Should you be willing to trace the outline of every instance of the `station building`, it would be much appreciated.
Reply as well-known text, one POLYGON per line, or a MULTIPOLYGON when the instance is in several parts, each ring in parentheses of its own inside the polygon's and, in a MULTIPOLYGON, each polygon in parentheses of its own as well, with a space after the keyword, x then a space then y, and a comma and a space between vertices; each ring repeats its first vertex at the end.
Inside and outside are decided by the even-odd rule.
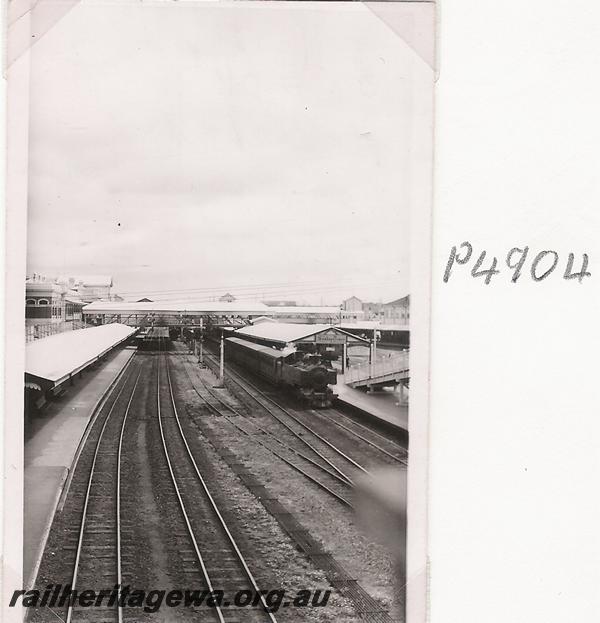
POLYGON ((83 327, 83 307, 91 302, 110 297, 110 290, 112 286, 112 277, 108 276, 76 277, 63 276, 52 278, 35 273, 31 277, 27 278, 25 284, 25 303, 26 337, 27 341, 49 336, 60 332, 83 327))
POLYGON ((111 300, 111 289, 113 285, 113 280, 111 275, 89 275, 87 276, 65 277, 59 277, 58 281, 62 283, 66 283, 70 288, 75 290, 82 301, 89 303, 99 300, 111 300))
POLYGON ((25 310, 26 340, 29 341, 64 331, 82 327, 83 316, 82 312, 85 302, 81 300, 77 292, 66 285, 55 280, 48 279, 36 274, 32 278, 26 279, 25 310))
POLYGON ((383 314, 383 321, 388 324, 399 324, 408 323, 410 319, 410 295, 406 295, 406 296, 387 303, 383 304, 382 308, 383 314))
POLYGON ((33 278, 26 280, 26 326, 45 323, 56 323, 64 320, 66 311, 65 288, 61 285, 55 282, 47 280, 35 274, 33 278))
POLYGON ((341 310, 349 312, 363 312, 363 304, 362 300, 355 296, 353 296, 344 300, 341 305, 341 310))
POLYGON ((379 321, 388 324, 408 324, 410 319, 410 294, 386 303, 380 302, 364 302, 356 296, 352 296, 342 302, 340 308, 345 319, 351 319, 369 321, 379 321))

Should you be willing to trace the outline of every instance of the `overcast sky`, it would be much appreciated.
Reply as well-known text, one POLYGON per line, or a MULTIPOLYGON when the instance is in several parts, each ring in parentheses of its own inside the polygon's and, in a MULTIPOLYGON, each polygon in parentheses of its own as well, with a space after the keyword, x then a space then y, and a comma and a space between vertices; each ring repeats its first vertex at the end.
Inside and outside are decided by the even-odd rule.
POLYGON ((249 5, 84 3, 77 5, 33 47, 31 76, 30 173, 28 272, 113 275, 116 292, 145 294, 179 290, 202 297, 223 293, 199 289, 246 285, 245 294, 334 304, 353 294, 372 300, 389 300, 408 293, 408 168, 410 127, 420 96, 413 77, 415 63, 420 62, 402 40, 360 3, 341 5, 249 5))

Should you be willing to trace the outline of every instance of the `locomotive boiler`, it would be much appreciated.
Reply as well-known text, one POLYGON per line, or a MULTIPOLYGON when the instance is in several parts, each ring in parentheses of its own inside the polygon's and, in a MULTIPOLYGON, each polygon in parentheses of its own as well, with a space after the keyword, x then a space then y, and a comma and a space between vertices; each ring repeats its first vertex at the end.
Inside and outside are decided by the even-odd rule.
POLYGON ((327 361, 320 354, 306 353, 289 348, 281 350, 247 341, 239 338, 230 337, 225 340, 225 350, 227 358, 250 370, 273 384, 291 390, 293 394, 305 401, 313 408, 329 408, 336 395, 329 385, 337 382, 337 372, 329 366, 327 361))

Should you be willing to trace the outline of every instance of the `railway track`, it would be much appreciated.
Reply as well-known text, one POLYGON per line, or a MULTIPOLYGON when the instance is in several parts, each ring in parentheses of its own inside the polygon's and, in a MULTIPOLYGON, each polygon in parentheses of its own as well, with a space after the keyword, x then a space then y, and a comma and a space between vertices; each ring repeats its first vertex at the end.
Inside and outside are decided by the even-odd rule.
MULTIPOLYGON (((387 437, 356 421, 334 408, 318 410, 309 410, 312 419, 317 416, 321 424, 320 432, 324 432, 327 428, 332 429, 330 435, 339 436, 341 431, 360 441, 361 446, 380 455, 380 459, 386 463, 396 463, 406 467, 408 463, 406 449, 387 437)), ((285 408, 275 399, 239 373, 234 371, 235 377, 231 376, 231 365, 225 369, 230 373, 229 378, 263 407, 273 415, 269 405, 291 418, 305 430, 309 432, 334 451, 336 455, 349 462, 362 473, 369 473, 365 467, 329 439, 318 433, 311 428, 312 421, 303 416, 303 413, 285 408), (252 391, 243 385, 246 384, 252 391)), ((214 355, 208 355, 214 370, 217 363, 214 355)))
MULTIPOLYGON (((318 452, 332 469, 353 486, 355 478, 351 475, 351 471, 355 476, 366 475, 371 475, 368 469, 318 432, 317 432, 298 415, 285 407, 234 369, 230 365, 226 367, 227 378, 231 381, 288 431, 314 451, 318 452), (307 442, 306 433, 310 436, 313 442, 307 442)), ((216 358, 209 354, 208 359, 212 364, 212 370, 217 365, 216 358)))
MULTIPOLYGON (((313 560, 314 564, 323 570, 333 586, 352 602, 362 620, 383 623, 394 623, 388 611, 363 588, 355 578, 345 570, 342 564, 329 553, 322 550, 305 528, 294 516, 293 510, 287 508, 267 495, 263 503, 293 539, 297 539, 297 547, 303 551, 313 560)), ((203 379, 197 367, 187 362, 187 353, 183 358, 183 365, 193 388, 199 396, 214 414, 235 425, 253 426, 247 431, 254 441, 265 437, 260 425, 253 421, 258 418, 245 416, 242 412, 223 400, 218 391, 212 388, 209 381, 203 379), (190 376, 190 369, 197 380, 196 384, 190 376)), ((202 421, 202 416, 197 417, 202 421)), ((218 429, 222 428, 220 423, 218 429)))
POLYGON ((160 353, 157 369, 157 415, 164 454, 173 488, 188 534, 195 560, 190 562, 195 563, 202 590, 219 590, 230 596, 242 590, 249 591, 259 597, 241 612, 233 610, 224 604, 205 608, 203 620, 214 620, 220 623, 247 622, 251 623, 276 622, 275 616, 268 609, 260 588, 210 490, 191 449, 178 412, 171 379, 168 357, 160 353))
POLYGON ((385 456, 398 463, 407 467, 408 463, 406 449, 401 445, 368 427, 360 423, 349 417, 337 409, 332 408, 322 410, 318 412, 312 409, 311 413, 324 416, 330 424, 344 430, 354 437, 375 449, 385 456))
MULTIPOLYGON (((122 484, 121 479, 122 445, 125 427, 141 374, 141 365, 134 365, 117 390, 118 384, 113 390, 116 395, 105 417, 97 419, 94 426, 98 428, 97 438, 93 447, 85 491, 81 493, 83 501, 75 549, 75 557, 70 581, 72 590, 94 587, 100 581, 104 587, 122 583, 122 563, 123 535, 120 506, 122 484)), ((66 614, 66 623, 73 621, 123 622, 123 612, 120 604, 108 605, 108 599, 106 604, 92 609, 68 604, 66 614)))
MULTIPOLYGON (((343 431, 378 453, 388 462, 397 463, 405 467, 408 465, 406 449, 401 445, 368 427, 356 421, 334 408, 329 409, 309 410, 312 419, 318 418, 323 428, 333 428, 333 434, 343 431)), ((304 418, 302 412, 292 412, 281 405, 274 399, 245 378, 238 374, 238 378, 240 378, 268 401, 286 414, 293 418, 303 427, 338 452, 338 454, 347 460, 349 456, 332 443, 330 439, 326 439, 311 429, 311 421, 304 418)), ((351 460, 354 466, 366 473, 369 472, 356 461, 351 460)), ((225 407, 231 409, 236 415, 240 413, 224 402, 225 407)), ((242 388, 248 394, 253 395, 242 384, 242 388)), ((212 396, 221 401, 220 397, 212 392, 212 396)), ((214 357, 211 362, 216 366, 214 357)), ((199 379, 202 384, 206 385, 203 380, 199 379)), ((297 434, 292 430, 292 434, 297 434)), ((344 479, 348 480, 347 475, 344 479)))
POLYGON ((311 423, 318 426, 320 432, 335 444, 339 444, 342 448, 350 446, 355 459, 357 453, 366 458, 364 463, 368 465, 374 464, 378 465, 382 464, 406 467, 408 463, 406 451, 392 441, 383 437, 379 438, 368 428, 361 429, 358 424, 335 409, 310 410, 306 412, 300 411, 294 411, 297 417, 307 424, 311 423))
POLYGON ((348 477, 332 470, 329 462, 319 451, 294 432, 298 440, 304 444, 302 451, 282 439, 276 434, 247 417, 212 390, 200 375, 195 367, 193 368, 195 381, 190 374, 189 366, 184 363, 184 368, 192 387, 198 396, 213 413, 226 419, 232 427, 241 433, 249 437, 331 496, 346 507, 353 508, 351 491, 352 484, 348 477), (309 455, 304 449, 304 445, 308 447, 309 455))
MULTIPOLYGON (((253 603, 241 609, 226 603, 205 604, 192 608, 199 620, 223 623, 277 623, 261 594, 260 586, 236 541, 236 520, 227 511, 229 504, 225 492, 211 490, 211 470, 197 441, 191 420, 179 416, 168 354, 158 352, 153 358, 135 356, 130 371, 115 386, 89 437, 81 462, 82 476, 75 485, 75 500, 84 499, 80 522, 71 585, 76 590, 127 584, 135 570, 135 559, 128 551, 134 547, 131 525, 137 515, 131 508, 121 506, 121 494, 127 501, 128 471, 122 471, 123 453, 130 462, 126 441, 132 433, 126 422, 138 422, 138 410, 146 395, 150 400, 144 411, 156 427, 155 462, 161 481, 162 499, 170 509, 167 534, 172 535, 181 567, 173 572, 196 589, 222 592, 226 599, 243 590, 253 595, 253 603), (153 390, 148 393, 147 380, 153 390)), ((211 409, 238 429, 299 467, 300 450, 277 438, 220 396, 207 382, 195 384, 197 393, 205 398, 211 409)), ((104 623, 132 619, 136 613, 116 603, 99 608, 68 608, 65 621, 86 621, 104 623)), ((348 581, 347 596, 354 602, 359 612, 368 611, 387 620, 385 612, 350 576, 344 575, 344 587, 348 581)), ((341 568, 312 542, 307 553, 315 556, 315 563, 325 568, 332 581, 340 579, 341 568)), ((328 468, 321 464, 321 481, 328 468)), ((340 486, 350 489, 349 482, 340 482, 340 486)), ((307 534, 301 543, 306 547, 307 534)))

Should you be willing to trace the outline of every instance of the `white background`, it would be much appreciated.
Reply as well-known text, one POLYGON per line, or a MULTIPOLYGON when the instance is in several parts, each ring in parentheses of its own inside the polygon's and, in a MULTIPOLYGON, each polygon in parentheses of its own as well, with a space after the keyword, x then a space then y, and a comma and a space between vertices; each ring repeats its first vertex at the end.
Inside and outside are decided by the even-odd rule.
POLYGON ((600 620, 600 366, 598 360, 600 341, 600 120, 600 6, 594 2, 553 0, 518 2, 449 0, 440 7, 439 55, 440 69, 437 96, 433 280, 430 454, 430 612, 433 623, 591 622, 600 620), (527 269, 514 285, 503 262, 510 247, 527 245, 535 252, 552 248, 560 253, 559 268, 543 282, 533 283, 527 269), (455 268, 448 284, 441 283, 450 247, 465 240, 499 258, 500 273, 487 285, 469 275, 473 262, 455 268), (592 276, 581 283, 561 279, 568 252, 589 253, 592 276))
POLYGON ((440 9, 440 76, 437 95, 436 178, 434 225, 430 455, 430 613, 433 623, 595 621, 600 617, 600 502, 600 408, 597 352, 600 345, 599 271, 600 237, 599 138, 600 6, 592 1, 532 0, 510 3, 487 0, 447 0, 440 9), (559 267, 547 280, 534 284, 526 271, 515 285, 502 264, 509 248, 528 244, 533 252, 552 248, 560 253, 559 267), (472 265, 456 267, 447 285, 441 281, 449 248, 465 240, 499 258, 500 272, 488 286, 468 274, 472 265), (568 252, 589 253, 592 277, 581 284, 560 278, 568 252))

